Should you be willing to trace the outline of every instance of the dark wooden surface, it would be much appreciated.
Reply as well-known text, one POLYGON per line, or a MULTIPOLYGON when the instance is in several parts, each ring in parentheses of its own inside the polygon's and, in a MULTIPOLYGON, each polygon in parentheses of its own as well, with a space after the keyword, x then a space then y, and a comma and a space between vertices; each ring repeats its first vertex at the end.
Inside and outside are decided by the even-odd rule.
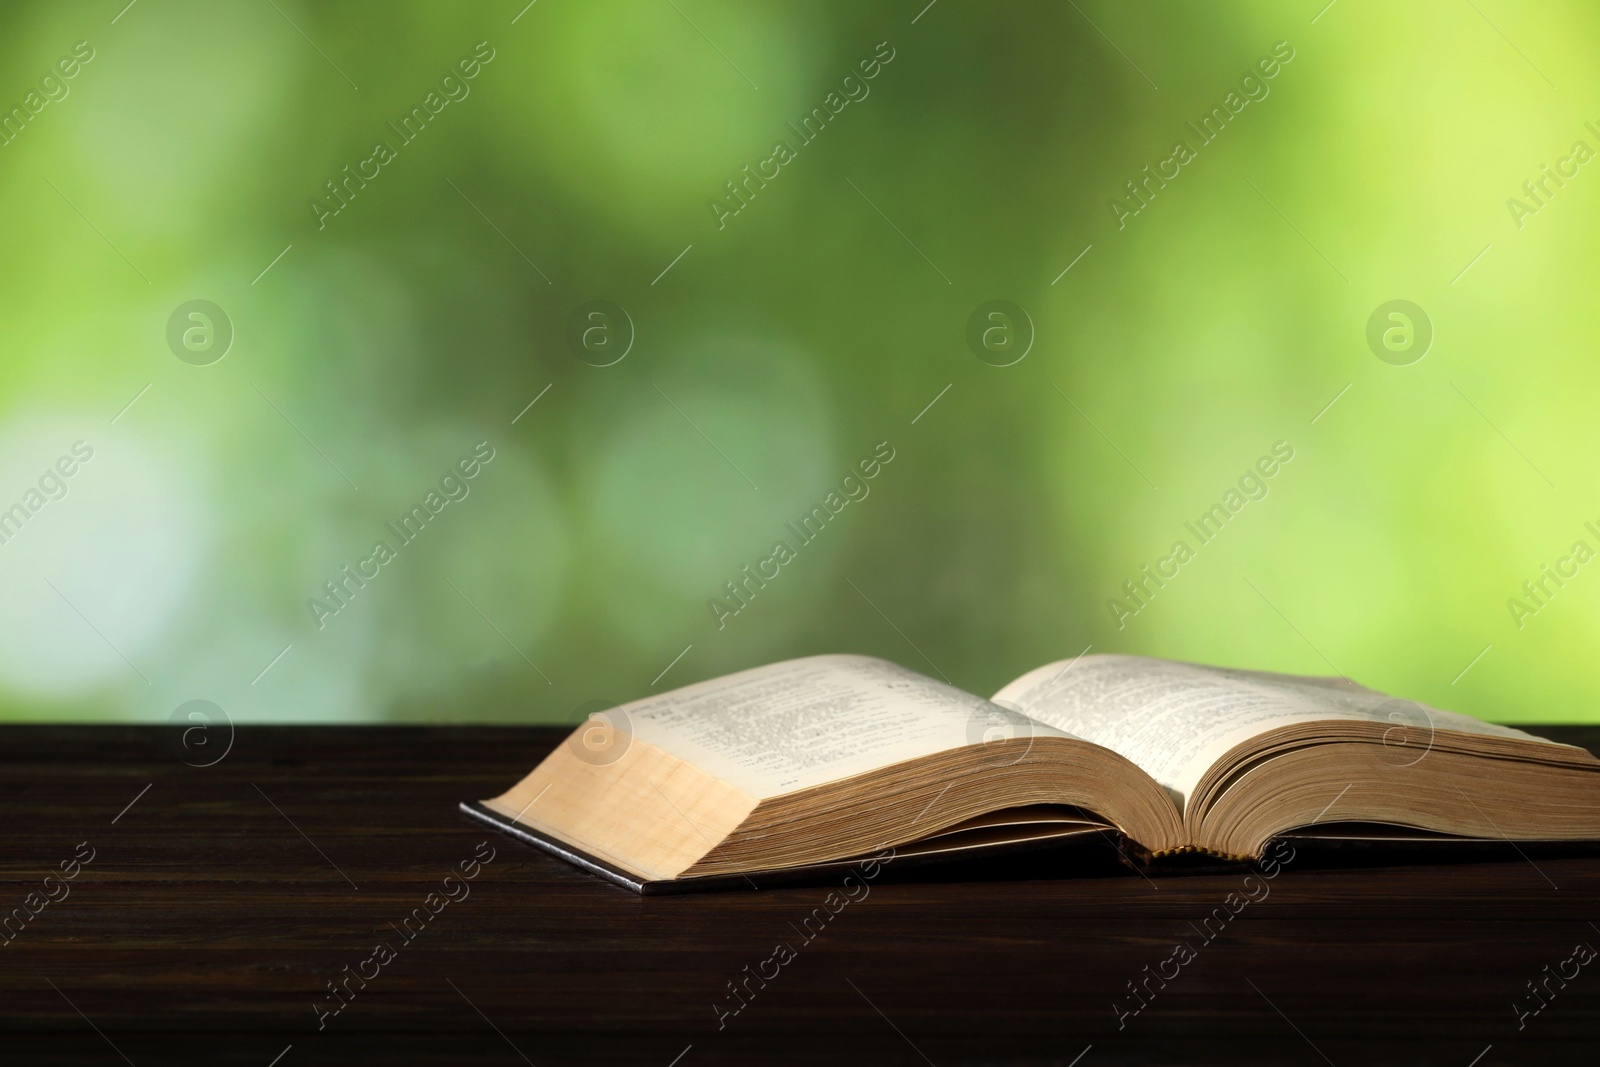
MULTIPOLYGON (((889 870, 808 944, 791 927, 827 897, 827 885, 702 896, 637 898, 464 818, 455 803, 496 794, 531 767, 564 732, 542 729, 242 727, 220 764, 191 768, 166 728, 0 727, 0 915, 11 911, 85 841, 96 857, 0 951, 0 1060, 10 1063, 254 1064, 415 1063, 679 1063, 1111 1064, 1115 1063, 1472 1064, 1591 1062, 1600 1028, 1600 961, 1585 968, 1520 1030, 1514 1004, 1534 1005, 1526 985, 1600 935, 1600 858, 1507 852, 1491 862, 1358 867, 1292 863, 1209 944, 1190 927, 1242 886, 1242 871, 1147 880, 1099 855, 1077 854, 937 877, 889 870), (315 1005, 333 1003, 325 985, 370 956, 377 940, 402 943, 393 928, 485 840, 497 852, 461 901, 449 904, 320 1031, 315 1005), (1120 1030, 1111 1005, 1185 939, 1197 956, 1120 1030), (797 953, 720 1031, 713 1002, 729 1002, 725 984, 765 961, 782 940, 797 953)), ((1567 728, 1547 735, 1596 747, 1600 729, 1567 728)))

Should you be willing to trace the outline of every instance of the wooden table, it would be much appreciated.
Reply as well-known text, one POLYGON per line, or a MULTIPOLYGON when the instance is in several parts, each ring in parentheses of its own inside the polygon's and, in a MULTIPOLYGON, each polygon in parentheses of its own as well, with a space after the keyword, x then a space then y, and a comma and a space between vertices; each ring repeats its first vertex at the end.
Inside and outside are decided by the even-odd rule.
MULTIPOLYGON (((1516 1009, 1536 1005, 1526 984, 1564 966, 1578 943, 1600 944, 1600 858, 1538 854, 1463 865, 1333 867, 1294 862, 1208 943, 1192 927, 1241 887, 1242 871, 1147 880, 1102 856, 1077 854, 939 876, 891 869, 808 942, 796 928, 828 896, 827 886, 640 899, 465 818, 455 804, 497 793, 534 765, 565 731, 532 728, 240 727, 227 757, 207 768, 227 737, 185 753, 171 727, 0 727, 0 918, 22 908, 0 950, 0 1061, 21 1063, 398 1064, 623 1062, 688 1067, 706 1063, 1107 1064, 1119 1063, 1474 1064, 1592 1062, 1600 1025, 1600 964, 1584 968, 1519 1029, 1516 1009), (1195 956, 1134 1015, 1128 985, 1162 966, 1182 940, 1195 956), (728 984, 765 967, 780 940, 795 954, 733 1014, 728 984), (459 868, 491 850, 494 856, 466 882, 459 868), (328 982, 346 982, 347 1003, 330 994, 328 982), (393 957, 374 962, 380 940, 393 957)), ((1596 747, 1600 728, 1548 729, 1548 736, 1596 747)))

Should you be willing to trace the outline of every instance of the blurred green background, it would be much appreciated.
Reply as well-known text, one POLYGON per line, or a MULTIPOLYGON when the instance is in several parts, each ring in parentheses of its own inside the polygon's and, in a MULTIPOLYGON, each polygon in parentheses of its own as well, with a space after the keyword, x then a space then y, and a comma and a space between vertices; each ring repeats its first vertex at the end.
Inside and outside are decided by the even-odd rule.
POLYGON ((888 657, 978 692, 1087 647, 1281 671, 1332 674, 1499 721, 1594 719, 1600 566, 1583 565, 1534 603, 1523 590, 1582 541, 1600 550, 1593 323, 1600 174, 1570 161, 1563 184, 1522 189, 1600 138, 1600 10, 1575 2, 1181 4, 623 0, 313 4, 300 0, 8 3, 0 107, 13 110, 0 157, 4 369, 0 397, 0 509, 22 506, 0 549, 0 717, 162 721, 188 699, 210 699, 240 721, 575 721, 588 700, 620 700, 786 657, 846 649, 888 657), (733 617, 708 604, 779 540, 885 440, 895 458, 733 617), (1380 360, 1366 340, 1373 311, 1398 298, 1423 308, 1434 336, 1422 359, 1380 360), (1208 545, 1186 530, 1282 440, 1294 453, 1208 545), (494 455, 409 545, 388 530, 482 441, 494 455), (396 555, 322 625, 307 603, 382 539, 396 555), (193 299, 222 308, 234 337, 220 360, 201 322, 184 360, 168 342, 168 319, 193 299), (998 358, 979 359, 966 338, 973 311, 996 299, 1024 308, 998 358), (1107 603, 1181 539, 1194 555, 1132 616, 1107 603), (621 307, 587 341, 632 345, 614 365, 569 341, 569 320, 595 299, 621 307), (1134 216, 1126 183, 1167 161, 1181 139, 1196 153, 1134 216), (779 141, 794 153, 741 207, 725 184, 768 164, 779 141), (1228 123, 1208 145, 1189 127, 1220 106, 1228 123), (94 453, 67 478, 48 475, 80 440, 94 453), (808 143, 792 128, 817 107, 829 121, 808 143), (408 143, 393 127, 416 106, 428 120, 408 143), (368 168, 331 215, 344 168, 368 168))

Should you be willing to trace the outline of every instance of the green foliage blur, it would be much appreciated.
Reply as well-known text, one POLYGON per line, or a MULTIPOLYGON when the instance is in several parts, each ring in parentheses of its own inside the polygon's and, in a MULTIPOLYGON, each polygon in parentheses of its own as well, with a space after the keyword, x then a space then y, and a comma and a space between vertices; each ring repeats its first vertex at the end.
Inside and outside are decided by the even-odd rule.
POLYGON ((305 0, 12 2, 0 16, 3 366, 0 421, 0 542, 0 717, 161 722, 185 700, 210 699, 239 721, 575 721, 588 701, 618 701, 786 657, 845 650, 884 656, 985 695, 1029 668, 1093 648, 1263 669, 1331 675, 1500 721, 1580 721, 1597 715, 1600 572, 1574 545, 1600 548, 1593 255, 1600 177, 1574 147, 1600 148, 1600 11, 1581 3, 1061 3, 576 0, 312 4, 305 0), (1381 360, 1367 341, 1373 311, 1402 298, 1424 310, 1433 338, 1420 360, 1381 360), (1021 307, 1000 347, 1033 333, 1022 360, 980 359, 967 339, 974 310, 998 299, 1021 307), (195 299, 220 307, 234 335, 220 360, 174 354, 216 342, 218 321, 171 317, 195 299), (789 530, 817 505, 828 520, 809 542, 789 530), (1188 528, 1218 503, 1227 521, 1206 540, 1188 528), (408 543, 391 527, 419 506, 427 525, 408 543), (599 299, 627 316, 573 317, 599 299), (1292 460, 1258 466, 1282 441, 1292 460))

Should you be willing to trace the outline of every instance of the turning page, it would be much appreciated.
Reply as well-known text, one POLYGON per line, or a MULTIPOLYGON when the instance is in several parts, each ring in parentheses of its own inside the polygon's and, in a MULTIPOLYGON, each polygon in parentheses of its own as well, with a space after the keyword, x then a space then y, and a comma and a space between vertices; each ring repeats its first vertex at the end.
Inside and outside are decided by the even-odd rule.
POLYGON ((1296 676, 1217 668, 1128 655, 1108 654, 1049 664, 1026 674, 997 692, 993 700, 1020 708, 1030 718, 1114 750, 1147 771, 1182 807, 1207 769, 1235 745, 1278 726, 1334 718, 1372 721, 1424 731, 1443 729, 1537 741, 1544 741, 1521 731, 1391 697, 1343 679, 1296 676))

